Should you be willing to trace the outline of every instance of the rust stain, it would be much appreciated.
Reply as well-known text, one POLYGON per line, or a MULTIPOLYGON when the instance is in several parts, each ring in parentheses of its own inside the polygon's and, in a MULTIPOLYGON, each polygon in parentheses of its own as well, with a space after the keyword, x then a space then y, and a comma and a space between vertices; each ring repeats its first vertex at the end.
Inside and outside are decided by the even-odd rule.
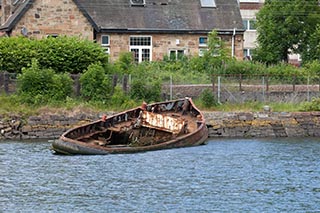
POLYGON ((181 118, 174 118, 174 117, 162 114, 156 114, 151 112, 145 111, 143 111, 142 116, 142 125, 148 127, 159 129, 164 131, 171 132, 174 134, 178 134, 181 131, 185 124, 185 121, 181 118))

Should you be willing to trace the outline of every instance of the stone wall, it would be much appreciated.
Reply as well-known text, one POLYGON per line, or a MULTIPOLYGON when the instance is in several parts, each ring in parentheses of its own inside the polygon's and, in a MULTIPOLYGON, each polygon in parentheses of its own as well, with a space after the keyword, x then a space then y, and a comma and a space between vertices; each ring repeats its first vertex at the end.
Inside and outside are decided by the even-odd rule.
MULTIPOLYGON (((320 137, 320 112, 296 112, 292 113, 264 112, 203 112, 209 129, 209 137, 215 138, 220 137, 230 138, 231 137, 242 138, 257 137, 261 138, 266 137, 320 137)), ((32 116, 27 119, 24 119, 18 116, 14 116, 0 117, 0 139, 11 139, 15 140, 34 139, 54 139, 59 137, 62 133, 68 129, 100 118, 100 114, 89 114, 80 113, 73 115, 55 115, 57 114, 32 116)))
POLYGON ((281 112, 283 113, 271 112, 256 112, 258 113, 246 112, 233 113, 227 112, 206 112, 205 115, 209 129, 209 133, 210 137, 237 137, 241 138, 252 137, 320 137, 320 112, 299 112, 289 113, 281 112))
POLYGON ((87 19, 72 0, 56 1, 43 0, 41 1, 33 1, 31 8, 24 15, 14 28, 12 31, 12 36, 17 36, 21 35, 21 28, 26 28, 28 36, 33 37, 40 38, 44 37, 48 35, 60 35, 79 36, 86 39, 93 40, 93 30, 91 25, 87 19))
MULTIPOLYGON (((130 36, 151 36, 152 41, 152 45, 151 49, 152 51, 151 55, 152 61, 158 61, 163 60, 164 56, 168 56, 171 49, 172 50, 183 50, 186 56, 198 56, 200 49, 207 49, 207 46, 199 46, 199 37, 206 37, 208 34, 149 34, 151 33, 143 34, 137 34, 133 33, 129 34, 109 33, 105 34, 97 34, 97 41, 101 42, 101 35, 109 36, 110 40, 110 45, 108 46, 110 49, 110 60, 114 61, 118 58, 121 53, 129 51, 130 43, 130 36)), ((235 40, 234 47, 234 51, 235 57, 239 60, 243 60, 243 35, 236 35, 235 40)), ((226 46, 230 47, 230 51, 229 53, 231 56, 232 35, 219 35, 226 44, 226 46)))

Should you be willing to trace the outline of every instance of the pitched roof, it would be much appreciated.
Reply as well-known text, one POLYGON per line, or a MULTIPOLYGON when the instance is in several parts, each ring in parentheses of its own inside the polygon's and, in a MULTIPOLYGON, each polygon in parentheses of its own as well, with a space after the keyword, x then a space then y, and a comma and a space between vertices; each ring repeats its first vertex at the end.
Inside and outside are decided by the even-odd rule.
POLYGON ((18 22, 25 13, 32 5, 34 0, 26 0, 22 2, 22 3, 15 7, 14 12, 8 19, 4 24, 5 25, 0 26, 0 30, 3 31, 8 31, 12 30, 12 29, 18 22))
POLYGON ((216 4, 216 7, 201 7, 201 0, 145 0, 145 6, 141 7, 131 6, 130 0, 75 0, 80 8, 83 8, 96 24, 101 31, 138 31, 159 31, 168 32, 172 31, 176 32, 180 31, 185 32, 187 31, 192 32, 202 31, 207 32, 213 29, 230 31, 235 28, 239 29, 243 29, 242 20, 239 7, 237 0, 215 0, 216 4))
MULTIPOLYGON (((124 32, 129 31, 178 33, 193 32, 208 32, 214 29, 221 31, 232 31, 235 29, 242 31, 243 27, 239 6, 236 0, 215 0, 216 7, 201 7, 201 0, 145 0, 145 6, 131 6, 130 0, 73 0, 97 32, 124 32)), ((16 10, 15 12, 4 25, 0 27, 0 30, 11 30, 33 3, 36 0, 25 0, 16 10)))

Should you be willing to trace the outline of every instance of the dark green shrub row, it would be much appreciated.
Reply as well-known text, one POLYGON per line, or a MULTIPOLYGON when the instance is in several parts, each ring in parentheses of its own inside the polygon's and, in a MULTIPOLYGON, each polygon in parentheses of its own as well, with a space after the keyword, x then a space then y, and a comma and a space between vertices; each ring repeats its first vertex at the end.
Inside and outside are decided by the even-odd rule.
POLYGON ((64 100, 71 95, 72 89, 72 81, 68 74, 57 74, 51 69, 40 69, 37 61, 33 60, 30 68, 22 68, 22 73, 18 75, 18 94, 23 102, 31 104, 46 104, 50 101, 59 101, 64 100))
POLYGON ((36 59, 41 68, 49 68, 58 73, 80 73, 87 69, 90 64, 98 62, 104 64, 108 62, 108 57, 99 45, 88 40, 83 40, 76 37, 63 37, 63 36, 55 38, 50 37, 39 40, 31 39, 23 37, 18 37, 0 38, 0 70, 4 71, 20 73, 23 67, 28 67, 31 63, 31 59, 36 59))

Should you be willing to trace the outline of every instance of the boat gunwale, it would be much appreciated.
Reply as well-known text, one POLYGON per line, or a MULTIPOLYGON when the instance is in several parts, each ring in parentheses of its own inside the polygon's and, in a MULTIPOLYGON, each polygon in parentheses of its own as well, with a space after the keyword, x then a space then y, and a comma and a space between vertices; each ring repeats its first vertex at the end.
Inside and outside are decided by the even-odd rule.
MULTIPOLYGON (((72 128, 68 130, 60 136, 59 140, 65 143, 69 143, 77 146, 97 150, 101 155, 101 151, 107 154, 116 153, 127 153, 148 151, 155 150, 173 148, 192 146, 199 145, 205 142, 208 136, 207 130, 204 135, 200 134, 195 143, 190 143, 189 141, 187 145, 179 146, 175 147, 175 144, 177 144, 187 140, 190 141, 188 138, 194 137, 206 129, 205 119, 202 112, 195 106, 191 98, 188 99, 188 100, 195 111, 200 115, 201 119, 197 121, 197 126, 196 130, 186 134, 179 136, 175 138, 158 144, 154 144, 145 146, 137 146, 129 147, 131 146, 115 147, 103 147, 99 145, 91 144, 71 138, 66 136, 77 129, 82 128, 86 128, 86 127, 100 123, 103 120, 98 120, 90 122, 86 124, 72 128)), ((134 108, 114 114, 108 117, 106 121, 109 120, 114 119, 115 117, 123 115, 127 113, 132 112, 139 110, 143 110, 141 106, 134 108)), ((162 104, 177 103, 186 99, 176 99, 178 100, 160 102, 149 104, 151 106, 162 104)))

